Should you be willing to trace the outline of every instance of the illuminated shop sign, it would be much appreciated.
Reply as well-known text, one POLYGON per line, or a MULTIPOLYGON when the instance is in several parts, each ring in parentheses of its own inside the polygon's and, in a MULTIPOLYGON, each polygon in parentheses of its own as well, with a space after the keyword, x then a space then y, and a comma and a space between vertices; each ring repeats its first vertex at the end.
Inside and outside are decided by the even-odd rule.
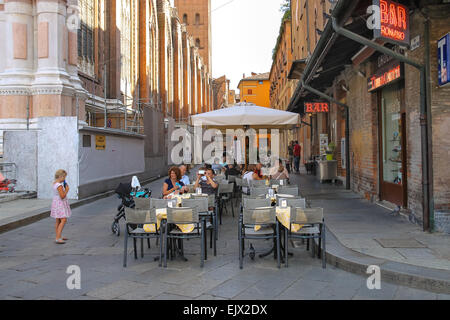
POLYGON ((375 38, 380 38, 402 44, 408 45, 410 44, 409 23, 409 11, 408 7, 392 1, 386 0, 374 0, 374 5, 378 6, 380 14, 380 29, 376 28, 374 29, 375 33, 375 38))
POLYGON ((450 32, 438 41, 438 69, 439 85, 442 86, 446 84, 450 83, 449 61, 450 57, 450 32))
POLYGON ((305 112, 308 113, 322 113, 329 112, 329 104, 325 102, 305 102, 305 112))
POLYGON ((402 68, 400 63, 398 63, 394 66, 392 66, 384 71, 380 72, 375 75, 374 75, 368 79, 368 91, 370 92, 380 88, 397 80, 402 78, 403 76, 402 68))

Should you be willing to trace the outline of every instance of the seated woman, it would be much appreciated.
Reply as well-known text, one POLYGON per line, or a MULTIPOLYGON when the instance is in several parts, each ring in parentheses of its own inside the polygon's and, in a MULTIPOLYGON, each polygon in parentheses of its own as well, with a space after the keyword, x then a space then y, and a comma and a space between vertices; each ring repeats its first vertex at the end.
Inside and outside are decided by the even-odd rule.
POLYGON ((210 195, 216 193, 218 186, 218 185, 214 180, 214 172, 212 168, 204 169, 206 168, 200 168, 199 172, 203 170, 206 173, 202 174, 198 173, 197 178, 195 184, 195 188, 201 187, 200 188, 202 189, 202 193, 210 195))
POLYGON ((178 194, 181 193, 187 192, 187 188, 181 180, 181 172, 179 168, 177 167, 171 167, 168 172, 169 178, 164 181, 163 188, 163 197, 166 197, 172 193, 178 194))
POLYGON ((289 179, 289 174, 286 168, 283 166, 282 161, 280 158, 278 161, 278 166, 274 166, 271 171, 270 173, 271 179, 276 180, 280 180, 289 179))

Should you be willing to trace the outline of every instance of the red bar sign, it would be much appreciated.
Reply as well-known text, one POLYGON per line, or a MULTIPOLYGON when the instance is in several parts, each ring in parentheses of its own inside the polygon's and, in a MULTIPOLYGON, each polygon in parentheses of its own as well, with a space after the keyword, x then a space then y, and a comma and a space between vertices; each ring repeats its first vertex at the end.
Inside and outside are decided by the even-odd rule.
POLYGON ((408 45, 410 44, 409 33, 409 11, 408 7, 392 1, 388 0, 374 0, 374 4, 378 5, 380 9, 380 15, 381 29, 375 29, 375 38, 382 38, 396 42, 408 45))
POLYGON ((375 75, 369 78, 368 83, 368 90, 369 92, 375 90, 384 86, 400 78, 401 78, 401 66, 400 64, 395 67, 387 71, 380 75, 375 75))
POLYGON ((305 112, 308 113, 322 113, 329 112, 329 104, 325 102, 305 102, 305 112))

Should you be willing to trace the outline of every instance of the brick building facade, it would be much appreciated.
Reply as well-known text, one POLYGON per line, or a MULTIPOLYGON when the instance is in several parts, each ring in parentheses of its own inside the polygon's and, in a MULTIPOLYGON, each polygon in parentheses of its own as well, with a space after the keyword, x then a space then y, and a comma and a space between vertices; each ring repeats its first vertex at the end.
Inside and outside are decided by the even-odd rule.
MULTIPOLYGON (((325 19, 321 37, 311 46, 311 55, 302 61, 294 61, 290 74, 292 78, 301 80, 289 104, 289 110, 300 112, 306 125, 301 126, 304 133, 301 137, 307 157, 319 155, 319 134, 326 134, 329 142, 334 142, 336 146, 334 155, 339 165, 338 174, 345 184, 348 169, 351 189, 372 201, 385 201, 402 208, 401 213, 423 226, 424 230, 448 230, 448 218, 450 214, 450 172, 447 164, 450 145, 448 139, 450 88, 438 85, 438 41, 450 31, 450 5, 439 1, 416 1, 414 5, 407 1, 396 2, 407 7, 410 39, 418 40, 416 47, 411 43, 403 45, 387 40, 376 39, 376 42, 429 71, 426 77, 428 89, 420 86, 420 69, 387 54, 379 52, 335 31, 331 19, 325 19), (324 113, 306 112, 304 103, 312 100, 327 101, 326 96, 330 97, 330 111, 324 113), (349 131, 348 146, 345 137, 346 125, 349 131), (309 87, 321 92, 322 97, 311 91, 309 87), (349 146, 349 160, 347 164, 345 154, 349 146), (348 106, 349 117, 346 123, 346 106, 348 106)), ((353 2, 338 1, 325 17, 336 15, 336 21, 347 30, 369 40, 373 39, 374 31, 368 28, 365 20, 357 18, 363 16, 368 17, 367 8, 373 2, 360 0, 353 2)), ((292 23, 293 38, 302 38, 306 30, 292 23)), ((294 59, 302 58, 294 52, 304 52, 303 46, 293 45, 294 59)), ((296 1, 291 0, 294 22, 296 1)), ((314 32, 306 38, 314 38, 314 32)))

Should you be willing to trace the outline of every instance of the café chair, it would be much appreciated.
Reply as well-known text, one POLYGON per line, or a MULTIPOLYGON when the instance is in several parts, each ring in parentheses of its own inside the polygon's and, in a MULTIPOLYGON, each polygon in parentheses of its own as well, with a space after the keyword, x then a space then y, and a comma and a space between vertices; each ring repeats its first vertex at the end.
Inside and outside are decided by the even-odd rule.
MULTIPOLYGON (((182 199, 182 207, 196 208, 200 217, 207 220, 205 232, 210 229, 210 247, 212 248, 214 244, 214 256, 216 256, 216 239, 217 241, 216 232, 217 232, 216 228, 215 215, 215 211, 209 211, 210 203, 209 199, 214 199, 210 197, 197 197, 190 199, 182 199)), ((205 235, 205 249, 207 246, 206 241, 207 237, 205 235)), ((207 251, 205 251, 205 260, 207 260, 207 251)), ((211 196, 214 197, 214 195, 211 196)))
MULTIPOLYGON (((200 238, 201 254, 200 268, 204 266, 205 254, 205 231, 201 222, 199 218, 199 214, 196 208, 191 208, 180 207, 176 208, 167 208, 167 223, 164 234, 164 239, 165 243, 168 243, 168 240, 172 240, 182 239, 180 240, 189 239, 200 238), (195 226, 194 230, 189 233, 184 233, 175 226, 181 224, 194 224, 195 226)), ((166 253, 164 256, 164 267, 167 267, 168 246, 166 246, 166 253)), ((183 252, 183 247, 180 247, 181 251, 183 252)))
POLYGON ((284 198, 281 196, 279 197, 277 197, 277 205, 280 206, 281 206, 281 199, 287 200, 286 201, 286 203, 288 207, 299 208, 306 208, 306 199, 304 198, 284 198))
POLYGON ((311 252, 313 258, 315 255, 314 251, 315 243, 315 239, 318 239, 318 257, 322 259, 322 267, 326 269, 326 256, 325 233, 325 222, 323 212, 323 208, 300 208, 299 207, 291 209, 290 220, 290 228, 285 230, 284 248, 285 250, 285 266, 288 267, 288 247, 289 239, 311 239, 312 247, 311 252), (296 232, 291 231, 293 224, 297 224, 304 225, 301 229, 296 232))
MULTIPOLYGON (((159 265, 161 267, 163 242, 162 229, 158 230, 157 227, 157 221, 156 214, 155 210, 147 209, 138 209, 125 207, 125 215, 126 223, 124 241, 124 255, 123 266, 127 268, 127 262, 128 238, 132 238, 134 243, 134 255, 137 260, 136 239, 142 239, 140 240, 155 238, 160 240, 159 249, 159 265), (154 225, 155 232, 146 232, 142 226, 146 224, 154 225)), ((140 247, 143 253, 143 246, 140 247)))
POLYGON ((287 179, 271 179, 270 182, 270 186, 274 185, 283 186, 288 186, 288 184, 289 184, 287 179))
POLYGON ((299 196, 299 191, 298 186, 290 186, 284 187, 286 186, 280 186, 277 191, 278 194, 285 194, 292 195, 296 197, 299 196))
POLYGON ((264 195, 268 194, 269 187, 265 186, 261 186, 263 187, 252 187, 250 190, 250 195, 253 196, 257 196, 264 195))
POLYGON ((218 188, 219 206, 219 216, 220 224, 222 224, 222 213, 224 206, 227 213, 227 203, 231 201, 231 205, 232 215, 234 218, 234 210, 232 201, 232 196, 234 184, 222 183, 220 183, 218 188))
POLYGON ((279 225, 277 222, 275 207, 264 207, 254 209, 244 208, 243 213, 242 220, 239 221, 238 231, 239 245, 239 266, 241 270, 243 267, 244 249, 245 243, 245 239, 260 240, 271 239, 276 240, 275 254, 277 258, 277 265, 280 269, 280 238, 279 225), (255 226, 261 226, 260 230, 255 231, 255 226))
POLYGON ((250 180, 250 187, 259 187, 266 186, 266 180, 250 180))

